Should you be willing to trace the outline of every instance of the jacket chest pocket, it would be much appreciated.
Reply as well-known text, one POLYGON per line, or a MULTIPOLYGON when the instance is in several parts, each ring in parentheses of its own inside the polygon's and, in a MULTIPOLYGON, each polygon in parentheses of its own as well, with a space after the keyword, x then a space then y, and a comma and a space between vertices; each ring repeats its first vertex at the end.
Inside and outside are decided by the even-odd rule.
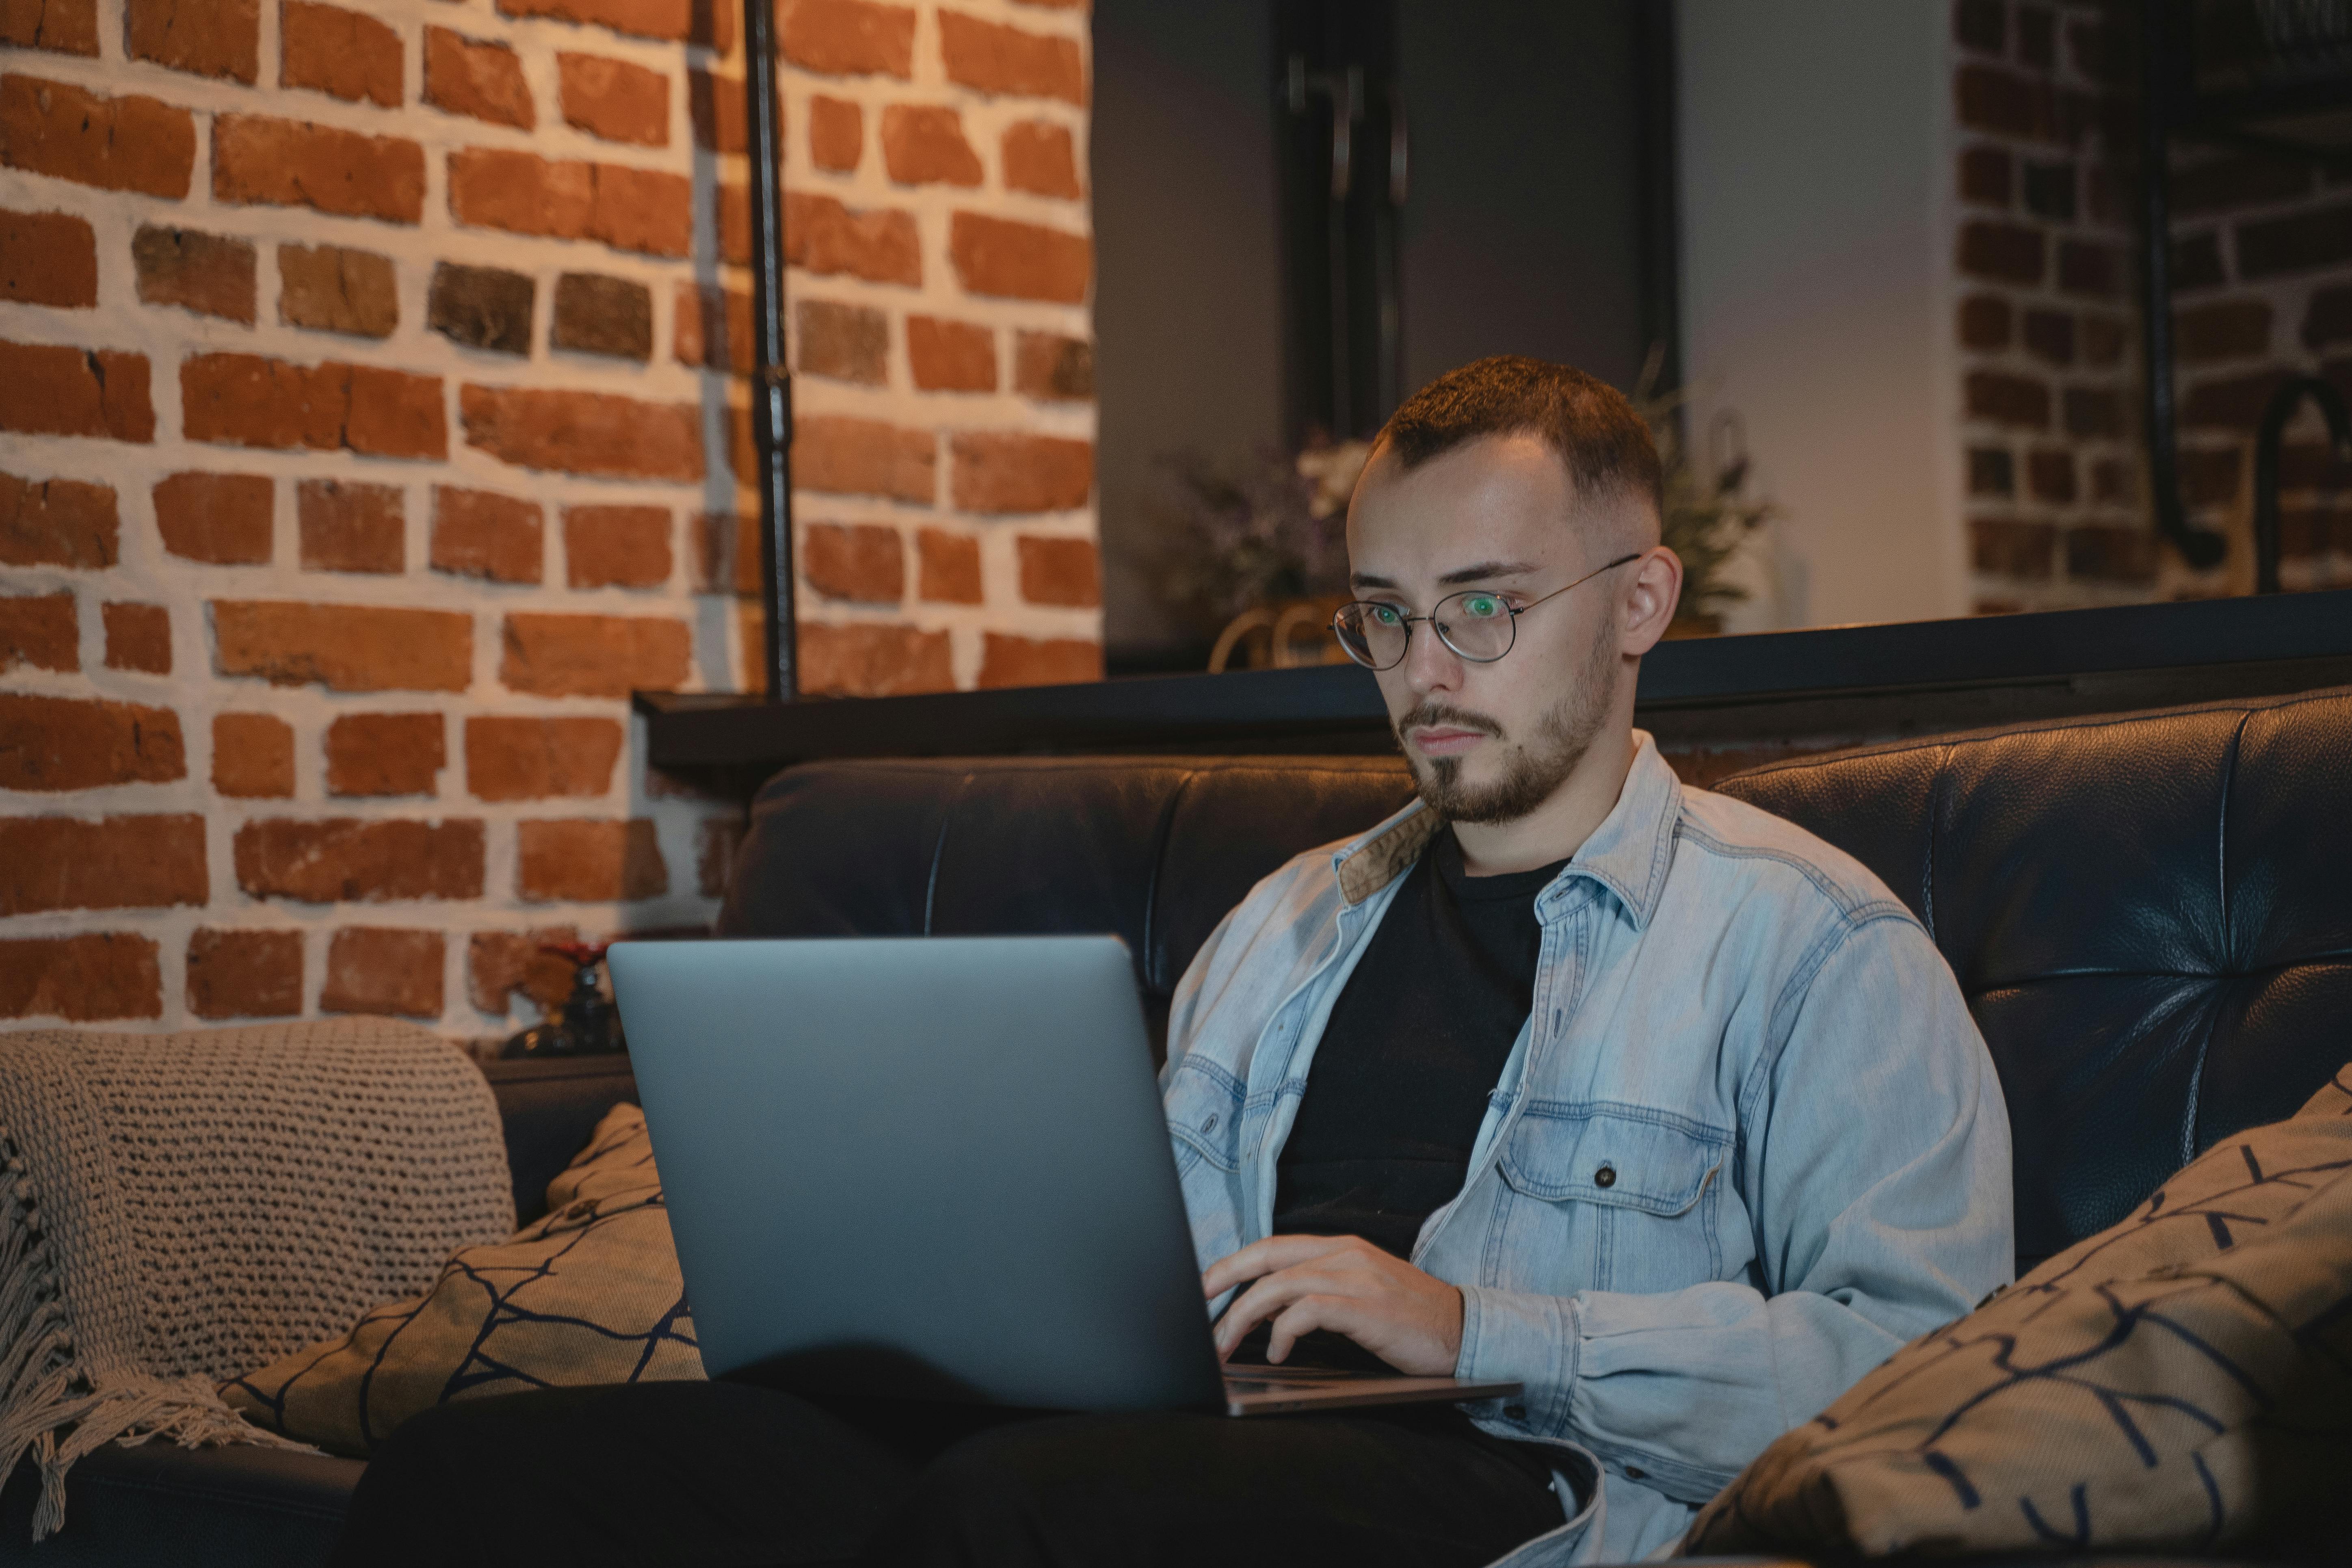
POLYGON ((1559 1295, 1584 1289, 1643 1292, 1666 1291, 1722 1278, 1723 1256, 1717 1224, 1724 1164, 1733 1140, 1730 1131, 1674 1114, 1636 1106, 1535 1101, 1528 1105, 1507 1140, 1499 1163, 1503 1180, 1514 1196, 1507 1220, 1510 1273, 1530 1276, 1525 1287, 1559 1295))

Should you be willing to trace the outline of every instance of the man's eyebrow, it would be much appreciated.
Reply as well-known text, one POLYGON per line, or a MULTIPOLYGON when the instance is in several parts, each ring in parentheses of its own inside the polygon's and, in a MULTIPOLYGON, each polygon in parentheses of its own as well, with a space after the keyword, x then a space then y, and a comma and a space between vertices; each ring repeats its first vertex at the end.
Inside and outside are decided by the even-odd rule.
POLYGON ((1536 563, 1509 562, 1487 562, 1475 564, 1442 574, 1437 580, 1441 585, 1454 585, 1528 574, 1540 569, 1536 563))
MULTIPOLYGON (((1442 574, 1437 580, 1440 585, 1450 586, 1528 574, 1541 570, 1537 563, 1508 562, 1486 562, 1477 563, 1442 574)), ((1359 589, 1395 590, 1399 585, 1392 580, 1371 574, 1359 573, 1351 575, 1349 581, 1352 587, 1359 589)))

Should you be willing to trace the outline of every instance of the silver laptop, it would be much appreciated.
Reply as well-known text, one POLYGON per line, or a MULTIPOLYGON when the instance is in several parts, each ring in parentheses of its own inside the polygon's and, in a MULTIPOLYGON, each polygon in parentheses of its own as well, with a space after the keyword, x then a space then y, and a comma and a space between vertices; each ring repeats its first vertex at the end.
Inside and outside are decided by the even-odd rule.
POLYGON ((1477 1399, 1518 1393, 1519 1384, 1218 1363, 1127 948, 1112 936, 678 942, 616 944, 608 957, 706 1368, 711 1376, 766 1383, 795 1393, 875 1394, 1076 1411, 1217 1408, 1235 1416, 1344 1406, 1477 1399))

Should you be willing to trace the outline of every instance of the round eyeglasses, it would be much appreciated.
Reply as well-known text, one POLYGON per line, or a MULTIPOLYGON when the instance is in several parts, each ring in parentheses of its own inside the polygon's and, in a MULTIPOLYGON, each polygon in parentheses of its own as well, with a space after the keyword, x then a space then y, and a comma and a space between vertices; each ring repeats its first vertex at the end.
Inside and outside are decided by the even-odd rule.
POLYGON ((1359 664, 1374 670, 1386 670, 1403 661, 1414 623, 1428 621, 1444 646, 1465 660, 1484 664, 1503 658, 1515 645, 1517 616, 1614 568, 1642 558, 1639 551, 1609 562, 1552 593, 1522 605, 1515 605, 1492 590, 1468 590, 1441 598, 1427 616, 1411 616, 1402 605, 1380 601, 1354 601, 1342 605, 1334 616, 1331 628, 1346 653, 1359 664))

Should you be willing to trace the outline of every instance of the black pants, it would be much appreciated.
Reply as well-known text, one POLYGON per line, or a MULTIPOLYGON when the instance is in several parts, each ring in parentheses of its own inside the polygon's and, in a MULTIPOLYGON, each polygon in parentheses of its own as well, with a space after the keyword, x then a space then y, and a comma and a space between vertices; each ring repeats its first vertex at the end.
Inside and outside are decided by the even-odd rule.
POLYGON ((732 1568, 759 1564, 1221 1564, 1478 1565, 1564 1521, 1539 1461, 1475 1432, 1450 1408, 1238 1420, 1197 1414, 1025 1416, 874 1401, 818 1405, 787 1394, 736 1384, 670 1382, 490 1397, 441 1406, 403 1426, 365 1470, 334 1560, 335 1568, 399 1563, 732 1568))

